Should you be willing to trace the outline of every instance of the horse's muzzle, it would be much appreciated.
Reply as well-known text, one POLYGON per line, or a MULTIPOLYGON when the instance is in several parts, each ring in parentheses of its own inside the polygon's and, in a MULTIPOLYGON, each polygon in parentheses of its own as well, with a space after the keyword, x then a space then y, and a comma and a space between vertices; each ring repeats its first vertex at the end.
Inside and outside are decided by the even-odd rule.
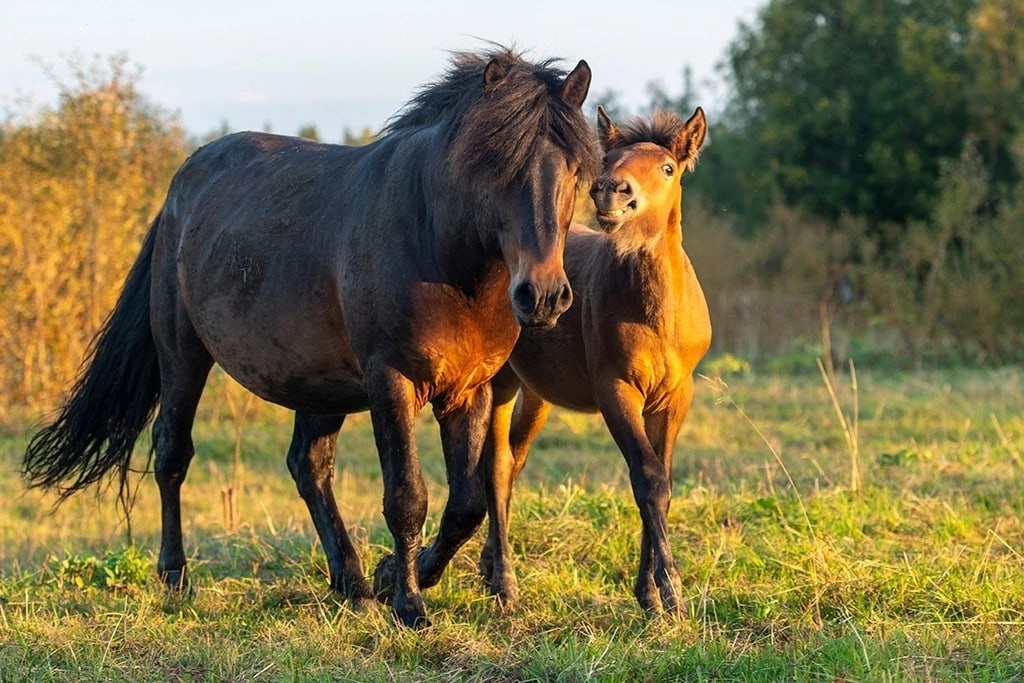
POLYGON ((546 291, 541 291, 529 281, 521 282, 511 290, 511 300, 514 313, 519 324, 524 327, 551 327, 555 325, 559 317, 563 313, 571 306, 573 297, 571 287, 563 277, 562 280, 546 291))

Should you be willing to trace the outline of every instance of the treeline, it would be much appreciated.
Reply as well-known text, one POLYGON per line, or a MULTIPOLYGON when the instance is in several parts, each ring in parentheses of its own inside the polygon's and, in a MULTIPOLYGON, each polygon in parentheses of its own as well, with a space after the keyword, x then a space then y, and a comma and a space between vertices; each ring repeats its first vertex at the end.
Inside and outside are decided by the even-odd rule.
MULTIPOLYGON (((685 241, 711 304, 715 335, 712 357, 728 354, 754 365, 814 368, 814 357, 893 365, 1017 362, 1024 352, 1024 242, 1018 237, 1024 220, 1024 0, 938 0, 929 4, 894 0, 771 0, 750 25, 741 26, 721 65, 729 90, 726 109, 713 117, 709 140, 695 174, 686 177, 685 241)), ((94 333, 113 304, 144 233, 162 201, 170 177, 198 141, 189 139, 176 116, 147 101, 137 90, 138 75, 122 56, 75 67, 55 106, 9 112, 0 130, 0 381, 6 400, 0 414, 18 406, 50 406, 70 383, 94 333)), ((689 84, 678 97, 652 86, 650 107, 676 109, 686 116, 701 102, 689 84)), ((594 97, 614 111, 613 95, 594 97)))
MULTIPOLYGON (((751 361, 807 365, 816 354, 913 366, 938 363, 1007 363, 1024 358, 1023 245, 1020 236, 1024 213, 1024 0, 771 0, 750 24, 741 26, 720 67, 729 87, 726 110, 713 122, 700 166, 686 182, 686 244, 710 295, 717 349, 751 361)), ((698 99, 688 83, 678 98, 654 88, 652 104, 689 114, 698 99)))

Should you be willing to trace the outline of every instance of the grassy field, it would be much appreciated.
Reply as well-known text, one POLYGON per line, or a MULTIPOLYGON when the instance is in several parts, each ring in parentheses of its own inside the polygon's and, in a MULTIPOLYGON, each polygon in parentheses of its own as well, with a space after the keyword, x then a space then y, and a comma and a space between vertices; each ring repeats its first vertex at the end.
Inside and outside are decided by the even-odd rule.
MULTIPOLYGON (((283 461, 291 429, 287 413, 257 405, 243 424, 244 399, 224 384, 210 388, 195 433, 198 453, 184 490, 186 545, 197 591, 191 597, 165 597, 153 572, 159 540, 158 498, 152 477, 140 478, 129 526, 110 492, 75 496, 51 514, 54 497, 24 489, 18 475, 25 430, 0 436, 0 681, 400 680, 685 681, 733 680, 1024 681, 1024 369, 901 374, 858 371, 855 388, 848 374, 836 379, 834 401, 820 375, 732 377, 699 381, 697 399, 677 446, 671 533, 687 593, 688 618, 645 621, 631 594, 640 527, 621 458, 597 417, 556 412, 537 443, 515 497, 512 525, 522 605, 504 614, 487 597, 474 571, 482 533, 461 552, 440 585, 425 594, 433 626, 418 633, 394 626, 385 610, 355 614, 326 591, 326 563, 283 461), (234 467, 236 425, 242 427, 241 467, 234 467)), ((337 493, 369 570, 391 544, 380 510, 381 487, 368 419, 364 414, 348 422, 340 437, 337 493)), ((436 429, 425 413, 420 431, 422 458, 432 499, 426 534, 433 534, 446 491, 436 429)))

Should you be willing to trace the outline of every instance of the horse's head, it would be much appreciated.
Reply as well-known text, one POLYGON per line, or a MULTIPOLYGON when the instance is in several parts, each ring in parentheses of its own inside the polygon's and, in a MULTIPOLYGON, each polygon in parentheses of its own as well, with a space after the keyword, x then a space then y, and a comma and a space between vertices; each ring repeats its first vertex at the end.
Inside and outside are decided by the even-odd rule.
POLYGON ((582 60, 569 74, 551 67, 549 63, 529 64, 510 52, 493 56, 482 69, 482 97, 463 117, 449 157, 450 162, 471 173, 483 187, 478 193, 486 206, 477 221, 484 243, 497 245, 510 275, 509 294, 515 318, 524 326, 552 326, 572 302, 572 293, 563 265, 563 249, 580 178, 592 178, 597 168, 598 156, 595 141, 581 109, 591 81, 590 67, 582 60))
POLYGON ((611 120, 602 107, 598 107, 599 140, 605 153, 601 174, 592 183, 590 194, 595 204, 597 221, 604 232, 613 233, 627 223, 642 219, 651 231, 659 230, 672 221, 676 225, 681 218, 680 207, 681 199, 680 184, 683 171, 693 169, 705 137, 707 125, 703 110, 699 107, 685 123, 673 114, 661 112, 655 114, 650 121, 635 120, 620 130, 611 120))

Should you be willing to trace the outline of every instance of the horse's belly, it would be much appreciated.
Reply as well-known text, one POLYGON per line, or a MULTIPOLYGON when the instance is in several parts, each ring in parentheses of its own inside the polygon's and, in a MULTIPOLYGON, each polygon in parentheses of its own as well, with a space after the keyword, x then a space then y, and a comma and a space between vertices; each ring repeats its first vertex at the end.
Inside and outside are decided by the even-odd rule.
POLYGON ((322 414, 347 413, 366 409, 368 403, 360 365, 348 342, 340 309, 335 297, 325 289, 309 292, 300 287, 290 288, 282 284, 255 293, 231 280, 212 278, 201 288, 183 278, 189 315, 198 335, 216 362, 238 382, 262 398, 295 410, 322 414))
POLYGON ((214 358, 235 380, 262 398, 295 410, 323 414, 358 412, 367 408, 368 401, 358 360, 352 355, 336 349, 325 332, 321 342, 317 341, 319 331, 316 326, 307 326, 290 334, 288 328, 257 327, 247 329, 235 321, 234 329, 228 330, 218 325, 207 326, 201 337, 214 358))

